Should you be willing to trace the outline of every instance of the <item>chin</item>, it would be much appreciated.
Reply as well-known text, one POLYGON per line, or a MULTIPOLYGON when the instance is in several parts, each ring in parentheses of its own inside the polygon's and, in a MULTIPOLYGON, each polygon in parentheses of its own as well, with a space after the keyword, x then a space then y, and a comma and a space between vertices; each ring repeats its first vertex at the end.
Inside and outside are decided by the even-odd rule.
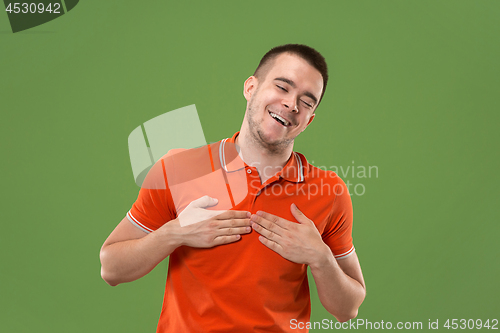
POLYGON ((293 143, 293 139, 289 139, 282 136, 278 136, 276 137, 273 135, 269 133, 267 134, 262 131, 257 130, 257 138, 256 138, 261 144, 261 145, 273 151, 278 151, 283 149, 287 147, 291 144, 293 143))

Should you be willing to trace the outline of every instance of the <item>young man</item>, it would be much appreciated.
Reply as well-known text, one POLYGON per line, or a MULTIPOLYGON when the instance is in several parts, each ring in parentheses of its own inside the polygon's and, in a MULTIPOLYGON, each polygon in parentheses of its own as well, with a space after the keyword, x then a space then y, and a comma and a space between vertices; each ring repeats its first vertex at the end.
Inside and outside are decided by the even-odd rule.
POLYGON ((244 82, 244 90, 247 106, 241 130, 231 138, 175 157, 164 157, 154 166, 164 173, 165 188, 142 188, 138 198, 127 215, 109 236, 101 250, 102 278, 111 285, 132 281, 145 275, 169 255, 169 268, 163 306, 157 332, 298 332, 310 318, 310 300, 307 277, 307 265, 311 268, 321 302, 326 309, 341 322, 354 318, 365 296, 365 287, 359 263, 352 242, 352 205, 346 185, 334 172, 320 170, 309 164, 303 155, 293 152, 293 141, 312 121, 327 84, 328 77, 325 60, 316 50, 303 45, 289 44, 272 49, 264 56, 255 73, 244 82), (215 185, 205 181, 180 193, 167 173, 197 173, 208 155, 211 167, 210 174, 221 176, 227 186, 232 209, 222 212, 213 212, 205 208, 217 208, 217 198, 206 196, 215 185), (234 185, 234 177, 245 180, 234 185), (233 162, 240 159, 238 168, 233 162))

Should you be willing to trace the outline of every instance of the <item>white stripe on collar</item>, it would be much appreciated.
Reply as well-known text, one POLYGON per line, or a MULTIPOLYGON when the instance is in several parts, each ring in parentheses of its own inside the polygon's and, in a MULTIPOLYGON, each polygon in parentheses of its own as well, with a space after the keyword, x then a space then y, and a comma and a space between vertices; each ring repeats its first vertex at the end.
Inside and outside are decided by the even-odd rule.
POLYGON ((296 152, 294 152, 295 156, 296 160, 297 159, 299 167, 298 174, 298 182, 300 182, 304 180, 304 178, 302 162, 299 156, 296 152))
POLYGON ((227 138, 222 140, 220 145, 219 148, 219 156, 221 165, 226 172, 228 172, 227 167, 225 161, 225 143, 227 140, 227 138))

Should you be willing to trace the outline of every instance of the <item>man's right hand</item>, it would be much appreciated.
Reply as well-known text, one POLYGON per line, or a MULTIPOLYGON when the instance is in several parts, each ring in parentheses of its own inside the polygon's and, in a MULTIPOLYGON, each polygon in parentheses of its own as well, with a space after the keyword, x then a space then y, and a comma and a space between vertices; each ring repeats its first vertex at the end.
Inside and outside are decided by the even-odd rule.
POLYGON ((218 200, 207 196, 205 196, 193 201, 179 214, 178 218, 167 223, 158 230, 164 231, 170 239, 174 241, 179 245, 201 248, 208 248, 220 245, 234 242, 240 239, 242 234, 246 234, 251 232, 250 221, 251 212, 228 210, 230 211, 210 210, 206 209, 215 206, 218 200))
POLYGON ((170 221, 155 231, 148 234, 135 226, 125 217, 118 225, 103 244, 100 254, 101 262, 101 275, 108 284, 114 285, 135 280, 145 275, 178 247, 183 245, 200 248, 208 248, 237 241, 244 234, 251 232, 250 223, 250 213, 243 211, 217 211, 205 209, 217 205, 217 200, 206 196, 192 202, 180 215, 193 223, 181 227, 179 218, 170 221))

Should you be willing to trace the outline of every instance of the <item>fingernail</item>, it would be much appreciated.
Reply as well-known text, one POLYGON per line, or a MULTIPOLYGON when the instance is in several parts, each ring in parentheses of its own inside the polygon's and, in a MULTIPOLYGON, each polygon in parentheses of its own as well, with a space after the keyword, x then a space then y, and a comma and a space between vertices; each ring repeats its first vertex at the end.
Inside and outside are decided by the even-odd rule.
POLYGON ((251 228, 250 227, 246 227, 246 231, 249 232, 251 231, 251 228))

